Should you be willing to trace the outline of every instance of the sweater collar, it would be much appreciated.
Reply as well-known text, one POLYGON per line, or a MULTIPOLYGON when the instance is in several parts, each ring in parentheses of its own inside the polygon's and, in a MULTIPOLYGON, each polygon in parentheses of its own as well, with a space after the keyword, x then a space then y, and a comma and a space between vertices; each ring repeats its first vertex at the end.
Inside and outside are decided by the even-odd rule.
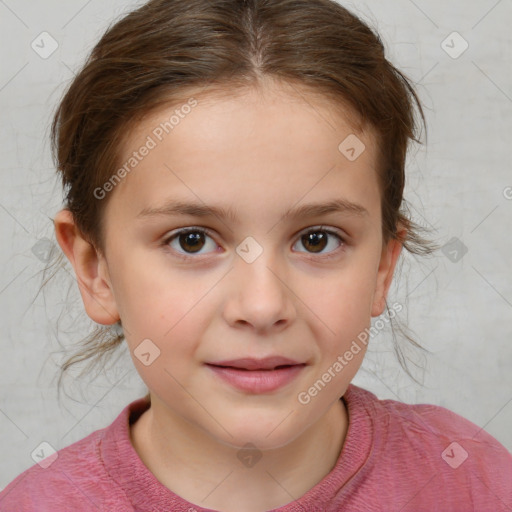
MULTIPOLYGON (((212 509, 203 508, 185 500, 161 484, 144 464, 133 447, 130 437, 130 424, 134 423, 142 413, 151 406, 147 396, 136 400, 127 405, 110 426, 105 429, 100 445, 100 453, 107 472, 123 491, 136 510, 168 510, 187 512, 192 509, 201 512, 212 512, 212 509)), ((276 509, 275 512, 285 512, 325 510, 330 502, 341 493, 349 492, 365 474, 364 467, 370 455, 373 442, 373 426, 371 418, 370 404, 378 399, 368 391, 351 384, 342 398, 347 406, 349 422, 346 438, 335 466, 324 478, 300 498, 276 509)))

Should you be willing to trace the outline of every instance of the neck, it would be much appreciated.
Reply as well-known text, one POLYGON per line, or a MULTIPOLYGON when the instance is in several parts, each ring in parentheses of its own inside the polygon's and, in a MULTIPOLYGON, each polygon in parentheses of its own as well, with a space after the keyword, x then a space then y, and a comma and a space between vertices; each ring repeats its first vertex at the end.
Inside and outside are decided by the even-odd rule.
POLYGON ((227 512, 243 510, 249 512, 260 512, 282 506, 297 499, 323 479, 334 467, 341 451, 348 426, 348 416, 343 400, 337 400, 324 415, 298 437, 288 444, 276 449, 251 452, 223 444, 201 430, 173 415, 165 405, 152 397, 151 406, 131 427, 132 444, 141 459, 158 480, 177 495, 194 504, 227 512))

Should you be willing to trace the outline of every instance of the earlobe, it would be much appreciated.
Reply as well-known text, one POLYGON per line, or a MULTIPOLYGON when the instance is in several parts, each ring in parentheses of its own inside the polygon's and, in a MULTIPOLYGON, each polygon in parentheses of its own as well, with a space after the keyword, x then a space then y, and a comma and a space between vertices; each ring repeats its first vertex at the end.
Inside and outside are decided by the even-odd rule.
POLYGON ((58 243, 73 267, 87 314, 94 321, 103 325, 112 325, 120 319, 109 279, 105 258, 92 244, 87 241, 77 227, 70 210, 64 209, 55 214, 54 222, 55 232, 58 243))
MULTIPOLYGON (((391 239, 383 249, 379 266, 376 285, 372 307, 371 316, 374 317, 380 316, 383 312, 386 304, 386 299, 393 277, 395 268, 399 258, 403 245, 399 240, 391 239)), ((399 233, 403 240, 405 237, 406 231, 404 230, 399 233)))

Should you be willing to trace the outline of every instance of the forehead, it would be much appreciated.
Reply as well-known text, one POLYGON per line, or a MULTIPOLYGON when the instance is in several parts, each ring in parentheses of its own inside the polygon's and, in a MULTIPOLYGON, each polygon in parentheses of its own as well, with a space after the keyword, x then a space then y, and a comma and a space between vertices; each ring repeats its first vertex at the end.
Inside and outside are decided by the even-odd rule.
MULTIPOLYGON (((325 138, 325 144, 336 143, 339 137, 339 128, 354 134, 369 145, 374 146, 377 142, 377 133, 370 124, 365 122, 346 101, 330 96, 305 84, 264 77, 259 85, 242 86, 192 87, 182 90, 178 97, 174 97, 167 102, 162 97, 162 104, 126 127, 125 136, 121 139, 120 156, 133 150, 148 134, 152 134, 158 144, 171 135, 175 138, 185 131, 182 136, 190 135, 190 131, 183 128, 184 124, 192 124, 195 131, 195 137, 199 138, 209 128, 218 127, 217 120, 223 118, 230 122, 224 124, 218 136, 223 137, 230 131, 237 133, 242 124, 251 129, 259 122, 257 137, 261 139, 265 132, 270 137, 280 131, 281 138, 272 142, 276 145, 284 144, 293 137, 297 138, 302 135, 307 138, 311 145, 330 132, 332 137, 325 138), (292 123, 299 120, 304 122, 299 126, 292 123)), ((213 140, 215 134, 212 130, 207 139, 213 140)))
POLYGON ((377 154, 374 133, 368 125, 363 132, 352 109, 299 86, 273 83, 266 87, 231 90, 191 90, 181 98, 152 112, 133 126, 126 136, 120 151, 120 165, 126 163, 132 154, 150 141, 151 149, 115 190, 115 195, 124 195, 133 208, 146 208, 176 192, 197 200, 214 198, 218 204, 230 205, 237 203, 235 210, 265 199, 265 205, 285 202, 288 208, 307 194, 307 199, 315 200, 338 188, 342 196, 366 202, 367 210, 375 209, 377 185, 377 154), (352 161, 346 150, 354 149, 362 154, 352 161))

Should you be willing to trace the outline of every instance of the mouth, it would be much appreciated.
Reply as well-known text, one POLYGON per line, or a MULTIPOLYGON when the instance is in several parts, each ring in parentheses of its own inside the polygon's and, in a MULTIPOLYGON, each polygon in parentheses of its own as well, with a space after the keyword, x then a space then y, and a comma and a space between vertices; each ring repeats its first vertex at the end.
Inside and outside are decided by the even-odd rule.
POLYGON ((235 368, 235 369, 252 371, 257 370, 265 370, 269 371, 281 368, 292 366, 302 365, 306 364, 281 356, 270 356, 262 359, 250 358, 244 358, 207 363, 212 366, 228 368, 235 368))
POLYGON ((262 359, 246 358, 208 363, 205 364, 214 374, 226 383, 237 389, 248 393, 257 394, 271 392, 286 386, 300 374, 306 364, 301 362, 279 356, 273 356, 262 359))

